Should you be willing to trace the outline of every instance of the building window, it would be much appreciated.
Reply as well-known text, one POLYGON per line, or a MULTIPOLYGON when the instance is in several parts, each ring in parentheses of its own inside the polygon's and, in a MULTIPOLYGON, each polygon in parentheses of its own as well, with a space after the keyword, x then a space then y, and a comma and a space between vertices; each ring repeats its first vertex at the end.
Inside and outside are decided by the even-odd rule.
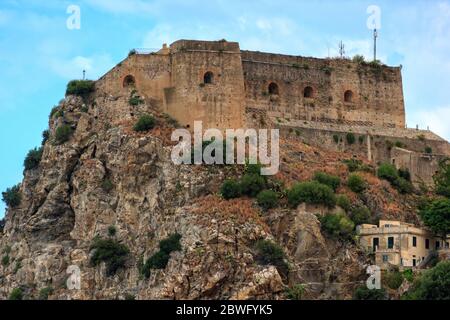
POLYGON ((394 247, 394 237, 389 237, 388 240, 388 249, 393 249, 394 247))
POLYGON ((209 71, 204 74, 204 84, 213 84, 214 76, 215 75, 211 72, 209 71))
POLYGON ((413 247, 417 247, 417 238, 414 236, 412 239, 412 245, 413 247))
POLYGON ((277 84, 272 82, 272 83, 269 84, 268 91, 270 95, 279 95, 279 88, 277 84))
POLYGON ((437 241, 436 240, 435 247, 436 250, 440 248, 440 243, 441 242, 437 241))
POLYGON ((425 239, 425 248, 428 249, 430 248, 430 240, 429 239, 425 239))
POLYGON ((347 90, 344 95, 344 101, 347 103, 352 103, 353 101, 353 92, 351 90, 347 90))
POLYGON ((309 86, 304 89, 304 98, 313 98, 314 96, 314 91, 312 87, 310 86, 309 86))
POLYGON ((385 263, 389 261, 389 255, 383 255, 382 258, 383 262, 385 263))
POLYGON ((123 82, 123 86, 124 88, 129 87, 134 87, 135 85, 135 79, 132 75, 128 75, 124 78, 123 82))
POLYGON ((376 251, 379 246, 379 238, 373 238, 373 250, 376 251))

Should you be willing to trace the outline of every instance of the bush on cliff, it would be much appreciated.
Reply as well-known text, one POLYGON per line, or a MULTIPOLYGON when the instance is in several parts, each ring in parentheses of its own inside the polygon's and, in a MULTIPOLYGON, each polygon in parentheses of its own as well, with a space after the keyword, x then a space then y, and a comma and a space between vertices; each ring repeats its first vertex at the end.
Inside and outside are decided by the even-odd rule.
POLYGON ((154 128, 156 123, 155 119, 153 116, 149 115, 145 115, 141 116, 133 127, 134 131, 139 132, 143 132, 148 131, 154 128))
POLYGON ((386 300, 387 298, 386 292, 382 289, 370 289, 366 287, 368 286, 359 286, 355 291, 353 295, 353 300, 386 300))
POLYGON ((151 270, 156 269, 164 269, 167 265, 169 261, 170 257, 170 253, 177 251, 181 251, 182 247, 180 241, 182 237, 180 234, 176 233, 171 235, 167 238, 160 241, 159 247, 159 251, 154 254, 150 257, 147 260, 140 270, 141 274, 147 278, 151 275, 151 270))
POLYGON ((332 175, 322 172, 316 172, 314 175, 313 180, 328 186, 334 190, 335 192, 339 186, 341 182, 339 177, 334 175, 332 175))
POLYGON ((381 179, 387 180, 391 185, 401 193, 406 194, 411 193, 415 190, 410 180, 410 176, 409 171, 405 170, 399 170, 392 164, 385 163, 380 165, 377 171, 377 176, 381 179))
POLYGON ((302 203, 317 204, 322 204, 327 206, 331 208, 336 205, 336 198, 334 193, 332 189, 328 186, 315 181, 307 182, 298 183, 289 190, 287 195, 289 204, 294 207, 295 207, 302 203))
POLYGON ((450 159, 448 158, 439 162, 439 169, 438 171, 433 178, 434 180, 436 193, 445 197, 450 198, 450 159))
POLYGON ((38 167, 42 157, 43 153, 43 149, 41 146, 40 148, 36 148, 29 151, 24 161, 24 166, 25 170, 30 170, 34 169, 38 167))
POLYGON ((370 210, 365 206, 361 206, 356 208, 351 212, 350 217, 353 222, 355 225, 359 225, 363 224, 368 223, 370 218, 371 214, 370 210))
POLYGON ((331 236, 335 238, 340 238, 345 240, 350 238, 353 232, 355 225, 345 214, 341 213, 335 214, 328 214, 320 218, 321 226, 322 230, 331 236))
POLYGON ((336 196, 336 204, 347 212, 351 209, 351 204, 350 200, 345 194, 341 194, 336 196))
POLYGON ((20 185, 17 185, 10 188, 9 188, 4 192, 2 192, 2 199, 9 208, 14 208, 20 205, 22 198, 22 196, 20 192, 20 185))
POLYGON ((366 190, 367 186, 366 181, 360 175, 356 174, 353 174, 349 176, 347 183, 347 185, 350 189, 351 190, 356 193, 360 193, 366 190))
POLYGON ((116 241, 112 239, 104 239, 96 238, 90 249, 90 250, 94 250, 90 260, 93 266, 98 266, 102 262, 106 263, 107 270, 107 275, 110 276, 114 275, 119 269, 124 267, 129 253, 129 249, 123 244, 121 244, 116 241))
POLYGON ((265 240, 259 240, 256 244, 257 253, 256 257, 256 261, 263 265, 272 265, 278 268, 284 272, 287 272, 288 266, 285 260, 285 255, 282 248, 277 244, 271 241, 265 240))
POLYGON ((394 183, 399 176, 398 171, 394 165, 386 163, 380 165, 377 171, 377 174, 380 179, 383 179, 389 181, 390 183, 394 183))
POLYGON ((90 80, 73 80, 68 83, 66 91, 66 95, 83 95, 88 94, 94 91, 95 87, 95 82, 90 80))
POLYGON ((235 180, 226 180, 222 185, 220 191, 220 193, 224 199, 228 200, 230 199, 239 198, 242 194, 241 190, 241 186, 239 182, 235 180))
POLYGON ((56 145, 60 145, 63 144, 69 140, 73 133, 73 130, 70 125, 65 124, 58 127, 55 132, 55 141, 56 145))
POLYGON ((242 178, 240 183, 241 187, 242 194, 247 195, 251 197, 256 197, 258 194, 260 192, 266 188, 266 183, 265 178, 259 175, 255 174, 247 174, 242 177, 242 178))
POLYGON ((409 300, 450 300, 450 261, 444 261, 439 263, 433 268, 426 271, 424 273, 420 278, 416 280, 411 289, 402 299, 409 300))
POLYGON ((14 288, 11 292, 8 299, 11 300, 22 300, 23 298, 23 292, 21 288, 14 288))
POLYGON ((257 197, 257 202, 260 207, 264 210, 268 210, 274 208, 278 205, 279 201, 278 194, 275 192, 271 190, 264 190, 259 193, 257 197))

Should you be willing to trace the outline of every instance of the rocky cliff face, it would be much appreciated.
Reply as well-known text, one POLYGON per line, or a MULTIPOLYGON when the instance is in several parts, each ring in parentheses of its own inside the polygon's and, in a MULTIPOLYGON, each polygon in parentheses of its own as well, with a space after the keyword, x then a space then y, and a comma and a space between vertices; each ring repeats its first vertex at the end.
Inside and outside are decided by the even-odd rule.
MULTIPOLYGON (((69 141, 61 145, 53 144, 53 138, 46 142, 42 159, 38 168, 26 172, 21 187, 22 200, 20 206, 8 210, 4 231, 0 236, 0 253, 8 255, 10 262, 0 265, 0 298, 6 298, 14 288, 21 287, 26 298, 36 298, 42 288, 52 287, 51 299, 122 299, 131 296, 141 299, 284 299, 287 287, 300 283, 306 286, 306 297, 315 299, 350 298, 354 287, 365 279, 365 265, 371 263, 355 244, 332 240, 322 233, 316 211, 304 206, 294 209, 283 207, 263 213, 251 199, 222 200, 216 193, 225 178, 241 176, 243 170, 236 166, 175 166, 170 159, 171 146, 168 137, 172 129, 164 117, 154 110, 148 101, 138 106, 129 106, 128 97, 110 97, 97 93, 88 98, 69 96, 59 104, 59 115, 50 118, 50 136, 54 137, 56 128, 62 124, 69 124, 75 131, 69 141), (110 237, 125 245, 130 251, 123 267, 115 275, 107 275, 105 263, 95 266, 90 263, 92 244, 96 237, 110 237), (175 232, 181 235, 182 250, 171 253, 168 265, 163 269, 152 272, 148 279, 139 272, 143 262, 157 251, 160 240, 175 232), (289 272, 283 273, 274 266, 258 263, 255 253, 255 242, 260 239, 269 239, 281 244, 288 258, 289 272), (135 133, 132 128, 137 116, 144 112, 154 114, 158 120, 158 126, 147 133, 135 133), (67 288, 67 267, 76 265, 81 270, 81 290, 67 288), (115 230, 115 235, 107 235, 111 225, 115 230)), ((350 155, 332 154, 307 146, 296 138, 284 142, 282 169, 278 178, 288 183, 306 177, 316 169, 336 168, 346 174, 340 160, 350 155)), ((402 214, 415 216, 406 204, 385 197, 393 192, 385 185, 376 185, 377 190, 387 190, 379 197, 368 191, 367 196, 374 212, 386 217, 398 217, 402 214)))

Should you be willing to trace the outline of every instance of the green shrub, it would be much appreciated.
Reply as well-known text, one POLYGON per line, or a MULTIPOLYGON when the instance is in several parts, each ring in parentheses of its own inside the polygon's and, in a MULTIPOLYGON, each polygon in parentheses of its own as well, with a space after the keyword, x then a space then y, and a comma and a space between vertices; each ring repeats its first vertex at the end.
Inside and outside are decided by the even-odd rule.
POLYGON ((351 190, 356 193, 360 193, 366 190, 367 186, 367 184, 363 177, 357 174, 351 174, 348 179, 347 184, 347 185, 350 189, 351 190))
POLYGON ((424 224, 428 227, 437 235, 444 239, 450 232, 450 199, 445 198, 441 198, 432 201, 422 209, 419 211, 419 215, 424 224))
POLYGON ((408 181, 411 181, 411 175, 408 169, 402 169, 402 168, 398 170, 399 177, 400 177, 408 181))
POLYGON ((259 240, 256 244, 257 254, 256 259, 260 264, 265 265, 274 265, 283 269, 288 267, 285 261, 285 255, 282 248, 277 244, 271 241, 265 240, 259 240))
POLYGON ((424 152, 428 154, 432 154, 433 153, 433 149, 431 147, 427 146, 426 148, 425 146, 424 152))
POLYGON ((256 164, 246 164, 245 167, 245 174, 254 175, 261 175, 261 173, 262 165, 258 163, 256 164))
POLYGON ((143 103, 144 101, 140 96, 134 95, 129 98, 129 104, 132 106, 137 106, 143 103))
POLYGON ((5 219, 0 219, 0 233, 3 232, 5 224, 5 219))
POLYGON ((257 197, 257 202, 260 207, 265 210, 268 210, 277 207, 279 202, 278 194, 275 192, 271 190, 264 190, 259 193, 257 197))
POLYGON ((339 142, 339 136, 335 134, 334 136, 333 134, 333 139, 336 144, 340 143, 339 142))
POLYGON ((73 80, 68 83, 66 91, 66 95, 83 95, 88 94, 94 91, 95 87, 95 82, 90 80, 73 80))
POLYGON ((392 185, 393 187, 403 194, 409 194, 414 192, 414 187, 411 182, 403 178, 399 177, 392 183, 392 185))
POLYGON ((438 263, 435 267, 424 272, 422 276, 414 283, 411 289, 407 294, 406 299, 419 300, 450 300, 450 261, 445 261, 438 263))
POLYGON ((301 300, 303 295, 304 295, 305 289, 305 287, 304 286, 300 284, 297 284, 292 287, 291 287, 286 290, 286 295, 289 300, 301 300))
POLYGON ((22 300, 23 298, 23 292, 21 288, 14 288, 11 292, 9 296, 9 300, 22 300))
POLYGON ((364 56, 360 55, 355 55, 352 60, 353 60, 353 62, 360 64, 361 64, 365 63, 365 59, 364 56))
POLYGON ((107 178, 102 181, 101 186, 104 191, 108 193, 113 190, 114 186, 111 180, 107 178))
POLYGON ((349 198, 345 195, 341 194, 343 195, 337 195, 336 198, 336 204, 347 212, 350 210, 351 206, 351 204, 349 198))
POLYGON ((365 286, 361 286, 356 289, 353 295, 353 300, 386 300, 386 292, 382 289, 370 289, 365 286))
POLYGON ((152 269, 164 269, 167 265, 169 261, 170 257, 170 255, 165 252, 161 251, 158 251, 147 260, 143 267, 142 271, 144 276, 147 278, 149 277, 152 269))
POLYGON ((359 136, 358 139, 360 144, 363 144, 364 142, 364 136, 359 136))
POLYGON ((179 251, 182 249, 180 241, 182 237, 180 234, 176 233, 171 235, 167 238, 160 241, 159 248, 160 246, 160 251, 167 252, 165 253, 169 254, 172 252, 179 251))
POLYGON ((414 282, 414 273, 412 269, 405 269, 403 272, 403 276, 407 281, 411 283, 414 282))
POLYGON ((435 185, 435 190, 437 194, 450 198, 450 159, 446 157, 446 159, 440 161, 439 164, 439 168, 437 172, 433 177, 435 185))
POLYGON ((58 146, 59 145, 63 144, 69 140, 73 133, 73 130, 70 125, 65 124, 58 127, 55 132, 55 142, 58 146))
POLYGON ((320 218, 321 226, 322 230, 331 236, 335 238, 349 239, 353 233, 355 225, 345 214, 341 213, 335 214, 328 214, 320 218))
POLYGON ((140 271, 147 279, 150 275, 152 269, 164 269, 167 265, 169 261, 170 257, 170 253, 175 251, 179 251, 182 249, 180 241, 182 237, 180 234, 176 233, 171 235, 167 239, 161 240, 159 246, 160 250, 146 260, 140 271))
POLYGON ((242 195, 241 188, 241 186, 239 182, 235 180, 226 180, 222 185, 220 191, 220 193, 224 199, 229 200, 229 199, 238 198, 242 195))
POLYGON ((116 235, 117 231, 116 227, 112 225, 108 227, 108 236, 113 237, 116 235))
POLYGON ((14 208, 20 205, 22 198, 22 196, 20 192, 20 186, 19 184, 8 189, 4 192, 2 192, 2 199, 8 207, 13 208, 14 208))
POLYGON ((363 224, 368 223, 370 218, 371 214, 370 210, 366 207, 364 206, 352 210, 350 217, 353 222, 355 225, 359 225, 363 224))
POLYGON ((350 132, 351 133, 347 133, 346 135, 346 139, 347 143, 351 145, 355 143, 356 139, 354 134, 350 132))
POLYGON ((4 267, 8 266, 10 262, 10 258, 9 255, 5 255, 2 257, 2 261, 1 262, 4 267))
POLYGON ((90 261, 92 265, 97 266, 102 262, 106 262, 107 272, 108 276, 114 275, 119 269, 124 267, 129 253, 129 249, 123 244, 121 244, 116 241, 112 239, 104 239, 96 238, 90 250, 94 250, 93 254, 90 261))
POLYGON ((314 175, 313 180, 314 180, 320 183, 328 186, 334 190, 335 192, 339 186, 341 182, 339 177, 334 175, 332 175, 322 172, 316 172, 314 175))
POLYGON ((51 111, 49 115, 49 119, 51 119, 55 116, 60 117, 58 116, 63 116, 63 112, 61 110, 60 112, 60 107, 58 106, 54 106, 51 111))
POLYGON ((24 164, 25 170, 30 170, 34 169, 38 167, 42 157, 43 152, 43 148, 41 146, 40 148, 36 148, 29 151, 24 161, 24 164))
POLYGON ((394 183, 399 176, 396 167, 391 164, 385 163, 380 165, 377 171, 377 174, 380 179, 383 179, 389 181, 390 183, 394 183))
POLYGON ((347 159, 342 162, 345 163, 347 165, 349 172, 362 171, 368 171, 364 169, 367 169, 361 160, 353 159, 347 159))
POLYGON ((52 287, 44 287, 46 288, 42 288, 39 292, 39 300, 48 300, 49 296, 53 294, 54 290, 52 287))
POLYGON ((49 140, 50 136, 50 131, 48 130, 44 130, 42 133, 42 142, 41 144, 42 146, 46 144, 45 143, 49 140))
POLYGON ((299 183, 295 185, 289 190, 287 195, 289 204, 295 207, 302 203, 317 204, 322 204, 327 206, 331 208, 336 205, 336 198, 334 193, 332 189, 328 186, 320 183, 316 181, 307 182, 299 183))
POLYGON ((397 270, 395 271, 387 272, 384 276, 384 280, 386 284, 389 288, 393 290, 397 290, 402 284, 404 279, 402 273, 397 270))
POLYGON ((396 147, 400 148, 404 148, 405 146, 405 144, 400 141, 396 141, 395 144, 396 147))
POLYGON ((145 115, 141 116, 133 127, 134 131, 139 132, 149 131, 155 127, 156 122, 154 117, 150 115, 145 115))
POLYGON ((128 301, 132 301, 136 300, 136 299, 135 295, 127 293, 126 295, 125 293, 124 300, 128 301))
POLYGON ((245 174, 242 178, 240 183, 242 194, 247 195, 251 197, 256 197, 258 194, 260 192, 266 188, 266 183, 265 178, 259 175, 255 174, 245 174))

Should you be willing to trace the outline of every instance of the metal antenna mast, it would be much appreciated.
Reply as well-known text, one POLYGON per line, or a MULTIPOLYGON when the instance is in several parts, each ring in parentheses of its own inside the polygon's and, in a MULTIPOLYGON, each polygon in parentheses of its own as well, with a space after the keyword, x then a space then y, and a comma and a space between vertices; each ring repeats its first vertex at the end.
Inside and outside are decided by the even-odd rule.
POLYGON ((343 42, 341 41, 340 40, 339 47, 339 51, 341 59, 344 58, 345 54, 345 46, 343 42))
POLYGON ((86 70, 83 70, 83 80, 85 80, 86 70))
POLYGON ((378 60, 377 59, 377 44, 378 32, 376 28, 374 30, 374 61, 378 60))

